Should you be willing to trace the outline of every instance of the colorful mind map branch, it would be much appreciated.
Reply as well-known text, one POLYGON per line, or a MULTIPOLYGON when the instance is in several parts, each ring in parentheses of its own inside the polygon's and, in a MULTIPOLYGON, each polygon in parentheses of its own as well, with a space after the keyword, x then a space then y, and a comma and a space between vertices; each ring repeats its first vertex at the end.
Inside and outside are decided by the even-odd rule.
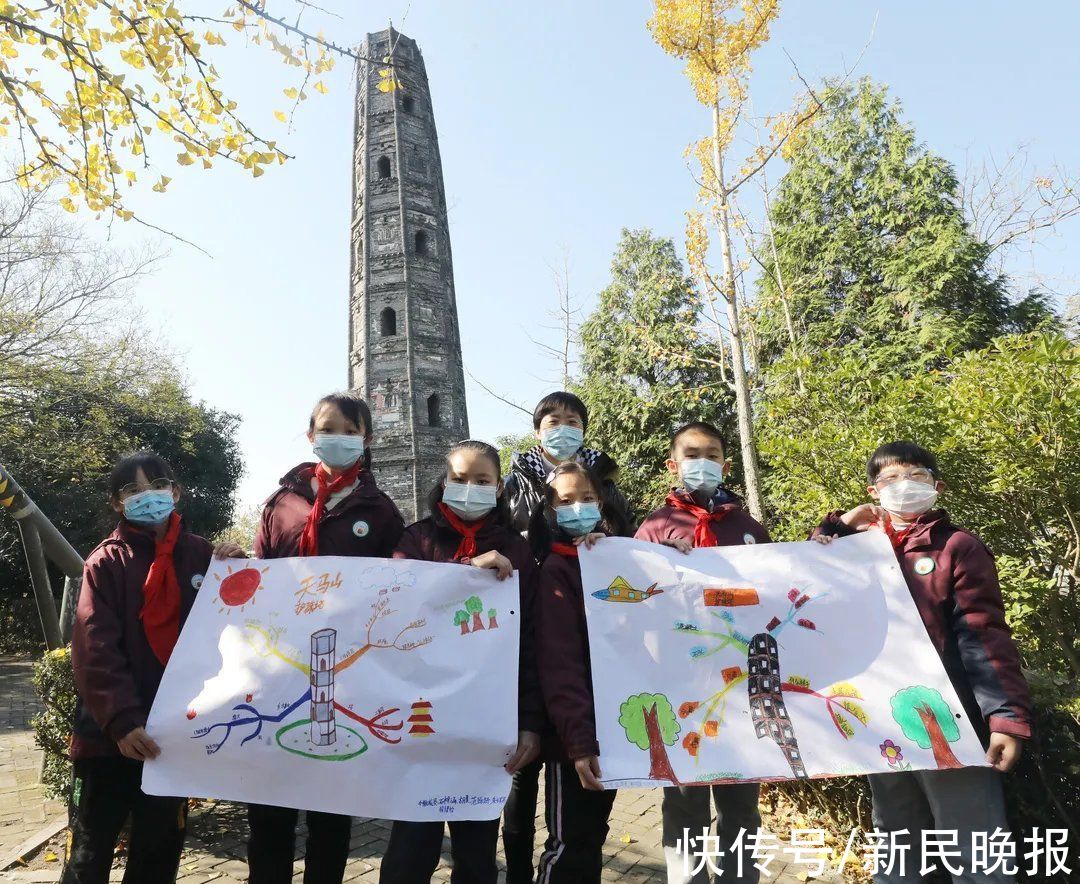
POLYGON ((815 597, 801 592, 796 588, 791 588, 788 593, 789 609, 783 619, 774 616, 765 628, 774 635, 778 635, 784 627, 793 623, 801 628, 813 631, 819 631, 813 621, 805 617, 800 617, 799 612, 805 606, 814 601, 819 601, 828 596, 828 592, 815 597))
POLYGON ((723 688, 701 701, 688 701, 681 704, 678 711, 678 717, 682 719, 693 718, 697 722, 695 728, 686 734, 682 742, 683 747, 696 760, 702 738, 715 739, 719 734, 719 730, 724 721, 729 692, 747 680, 747 674, 738 666, 724 668, 721 673, 724 683, 723 688))
POLYGON ((865 727, 869 722, 869 717, 861 705, 855 701, 864 699, 855 686, 847 682, 838 683, 819 692, 811 688, 809 680, 799 676, 792 675, 780 684, 782 691, 814 697, 823 701, 833 723, 844 739, 854 738, 855 732, 845 712, 865 727))
MULTIPOLYGON (((254 706, 250 695, 233 707, 230 719, 199 728, 191 738, 200 740, 214 733, 216 739, 206 744, 207 754, 215 754, 223 747, 236 728, 252 728, 241 741, 241 747, 260 736, 265 722, 280 724, 306 703, 310 704, 309 718, 283 726, 276 733, 276 743, 289 752, 320 760, 342 760, 362 754, 368 747, 359 732, 349 727, 339 727, 335 721, 338 713, 364 726, 370 735, 388 744, 398 743, 402 738, 392 734, 403 729, 403 722, 389 720, 400 708, 380 709, 371 717, 362 716, 334 699, 335 675, 352 666, 372 649, 391 649, 407 652, 431 643, 431 635, 412 640, 407 634, 424 626, 424 619, 413 620, 391 638, 374 636, 376 626, 394 613, 385 590, 381 590, 366 625, 366 641, 341 660, 335 661, 337 632, 332 629, 321 629, 311 634, 310 664, 303 663, 283 651, 278 644, 283 630, 247 623, 244 636, 258 656, 278 658, 302 673, 308 678, 308 687, 296 701, 279 703, 277 713, 264 713, 254 706), (307 731, 300 731, 302 725, 309 725, 307 731), (224 729, 216 740, 218 728, 224 729)), ((189 710, 188 719, 196 718, 197 710, 189 710)))

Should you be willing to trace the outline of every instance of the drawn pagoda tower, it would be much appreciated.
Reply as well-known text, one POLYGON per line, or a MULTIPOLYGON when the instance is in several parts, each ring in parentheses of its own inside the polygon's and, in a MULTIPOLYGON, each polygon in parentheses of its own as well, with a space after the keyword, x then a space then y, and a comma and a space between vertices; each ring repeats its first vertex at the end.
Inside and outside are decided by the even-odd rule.
POLYGON ((782 751, 795 778, 807 778, 807 774, 795 734, 787 712, 782 690, 777 643, 774 637, 766 633, 759 633, 751 639, 748 656, 748 689, 752 720, 758 739, 771 738, 782 751))
POLYGON ((326 746, 333 745, 336 740, 334 701, 334 678, 336 630, 326 627, 311 634, 311 662, 310 683, 311 689, 310 740, 313 745, 326 746))
POLYGON ((433 109, 423 57, 415 41, 391 29, 368 35, 360 50, 356 88, 350 278, 349 387, 364 397, 373 411, 373 469, 380 487, 394 499, 408 523, 419 515, 425 497, 443 469, 443 455, 451 444, 468 436, 464 379, 444 184, 433 109))

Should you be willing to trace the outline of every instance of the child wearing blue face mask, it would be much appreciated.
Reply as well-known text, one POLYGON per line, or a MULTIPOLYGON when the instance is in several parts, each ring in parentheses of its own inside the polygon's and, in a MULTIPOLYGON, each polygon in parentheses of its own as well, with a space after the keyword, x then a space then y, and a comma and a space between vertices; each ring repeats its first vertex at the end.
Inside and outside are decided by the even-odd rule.
MULTIPOLYGON (((630 507, 616 485, 617 465, 605 453, 583 446, 588 424, 588 411, 581 399, 569 392, 559 391, 545 396, 537 405, 533 414, 533 427, 539 444, 528 450, 513 454, 509 473, 503 478, 515 529, 528 536, 530 520, 543 509, 548 477, 560 464, 577 463, 588 467, 597 476, 607 524, 612 534, 629 537, 633 534, 635 519, 630 507)), ((506 884, 530 884, 533 880, 533 863, 538 785, 542 762, 536 761, 517 772, 504 811, 503 840, 506 859, 506 884)))
MULTIPOLYGON (((518 719, 518 747, 505 766, 511 775, 537 757, 540 747, 540 731, 545 721, 536 670, 533 618, 537 566, 527 543, 512 527, 500 472, 499 452, 492 446, 479 440, 465 440, 454 445, 446 456, 446 473, 434 486, 428 498, 430 515, 405 529, 392 557, 493 569, 501 581, 516 571, 519 579, 520 643, 518 719)), ((443 822, 394 822, 380 872, 380 884, 411 884, 430 881, 440 859, 444 830, 443 822)), ((499 818, 491 820, 449 822, 453 880, 473 884, 496 884, 498 879, 497 854, 499 818)))
MULTIPOLYGON (((533 414, 534 431, 539 443, 527 451, 512 455, 510 471, 504 480, 516 529, 527 533, 529 521, 542 504, 546 482, 550 473, 561 463, 577 462, 591 469, 601 480, 602 497, 609 522, 617 534, 631 537, 634 526, 634 518, 628 503, 616 486, 617 464, 603 452, 583 446, 588 423, 588 411, 581 399, 571 393, 560 391, 545 396, 537 405, 533 414)), ((506 884, 517 884, 511 879, 506 884)))
POLYGON ((549 835, 538 868, 538 878, 547 884, 600 882, 603 847, 608 831, 608 819, 616 794, 600 782, 599 747, 596 736, 591 673, 581 574, 577 556, 579 545, 590 547, 607 534, 601 481, 589 469, 573 461, 556 466, 545 489, 544 505, 530 521, 529 538, 534 551, 542 561, 536 607, 537 663, 545 706, 556 733, 545 736, 544 755, 546 766, 545 811, 549 835))
POLYGON ((70 834, 62 881, 66 884, 105 884, 109 878, 116 842, 125 818, 132 815, 126 881, 175 881, 185 834, 186 798, 148 796, 140 790, 143 762, 158 757, 160 748, 144 728, 160 680, 211 559, 211 543, 186 529, 176 508, 181 490, 167 462, 151 452, 138 452, 119 461, 110 478, 110 506, 121 516, 115 530, 87 557, 72 636, 72 663, 78 696, 71 746, 74 782, 69 814, 70 834))
MULTIPOLYGON (((692 422, 678 429, 672 437, 666 466, 675 484, 664 505, 651 513, 640 526, 635 538, 671 546, 685 553, 695 548, 770 542, 766 529, 743 510, 740 500, 723 486, 729 466, 720 432, 708 422, 692 422)), ((726 871, 738 866, 737 858, 730 858, 731 845, 743 829, 753 833, 760 824, 758 783, 742 783, 703 787, 666 787, 662 807, 664 846, 668 871, 667 884, 707 884, 711 876, 707 864, 697 862, 702 850, 701 833, 711 825, 710 794, 717 813, 717 836, 727 853, 720 862, 726 871), (689 867, 684 835, 688 830, 691 837, 689 867), (703 867, 692 877, 686 870, 699 865, 703 867)), ((760 876, 750 849, 744 849, 741 881, 757 882, 760 876)))

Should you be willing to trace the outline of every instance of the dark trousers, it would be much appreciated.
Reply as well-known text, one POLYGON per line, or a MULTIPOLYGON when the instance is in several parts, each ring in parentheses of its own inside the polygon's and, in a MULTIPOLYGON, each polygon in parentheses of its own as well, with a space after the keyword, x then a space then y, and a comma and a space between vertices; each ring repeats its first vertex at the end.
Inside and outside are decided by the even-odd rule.
MULTIPOLYGON (((388 846, 380 868, 380 884, 429 884, 440 859, 444 828, 443 822, 416 822, 394 821, 388 846)), ((498 877, 496 858, 499 828, 499 819, 479 821, 454 821, 449 823, 453 867, 450 881, 454 884, 496 884, 498 877)))
MULTIPOLYGON (((298 810, 273 806, 250 804, 248 808, 249 833, 248 848, 249 884, 292 884, 298 810)), ((305 852, 304 884, 341 884, 349 852, 352 817, 315 811, 305 811, 308 833, 305 852)))
POLYGON ((751 838, 744 837, 741 858, 733 845, 742 830, 752 837, 760 827, 759 798, 759 784, 754 782, 707 786, 665 787, 662 805, 662 835, 667 865, 667 884, 703 884, 722 879, 712 872, 720 868, 723 882, 738 881, 756 884, 760 879, 751 838), (716 834, 723 849, 723 856, 716 855, 702 840, 703 830, 709 830, 711 825, 710 795, 716 810, 716 834), (711 852, 703 856, 703 849, 711 852))
POLYGON ((534 876, 535 821, 538 797, 540 775, 543 768, 543 761, 538 759, 516 772, 513 776, 511 791, 504 807, 502 837, 506 863, 506 884, 532 884, 534 876))
POLYGON ((70 836, 61 884, 107 884, 118 837, 129 813, 132 819, 124 884, 165 884, 175 881, 186 830, 187 798, 147 796, 141 789, 142 763, 119 756, 75 760, 73 765, 74 789, 69 811, 70 836))
POLYGON ((609 830, 608 820, 616 795, 616 790, 594 791, 583 789, 573 763, 567 762, 546 764, 545 785, 545 814, 549 834, 538 867, 538 884, 600 884, 603 858, 603 846, 609 830))

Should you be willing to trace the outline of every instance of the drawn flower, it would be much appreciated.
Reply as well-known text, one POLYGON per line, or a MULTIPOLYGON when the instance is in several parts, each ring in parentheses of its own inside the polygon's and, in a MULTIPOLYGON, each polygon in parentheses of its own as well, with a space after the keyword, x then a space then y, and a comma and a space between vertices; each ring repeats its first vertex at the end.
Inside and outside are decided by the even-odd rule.
POLYGON ((789 601, 794 602, 798 599, 800 593, 797 588, 793 588, 789 590, 788 597, 789 601))
POLYGON ((698 645, 690 649, 690 654, 691 658, 698 658, 704 656, 707 652, 706 647, 698 645))
POLYGON ((705 722, 704 727, 705 736, 711 738, 716 737, 718 733, 719 721, 710 719, 705 722))
POLYGON ((678 714, 680 718, 685 718, 694 712, 700 705, 698 702, 688 702, 681 703, 678 714))
POLYGON ((794 607, 797 609, 801 608, 802 606, 810 600, 810 596, 805 594, 796 601, 794 607))
POLYGON ((811 630, 816 630, 816 627, 813 621, 805 618, 801 618, 797 620, 797 624, 801 627, 811 630))
POLYGON ((890 765, 894 766, 903 761, 903 757, 901 748, 891 740, 887 739, 879 746, 882 757, 887 760, 890 765))
POLYGON ((700 734, 695 731, 692 731, 686 735, 682 742, 682 745, 692 757, 697 755, 700 742, 700 734))

